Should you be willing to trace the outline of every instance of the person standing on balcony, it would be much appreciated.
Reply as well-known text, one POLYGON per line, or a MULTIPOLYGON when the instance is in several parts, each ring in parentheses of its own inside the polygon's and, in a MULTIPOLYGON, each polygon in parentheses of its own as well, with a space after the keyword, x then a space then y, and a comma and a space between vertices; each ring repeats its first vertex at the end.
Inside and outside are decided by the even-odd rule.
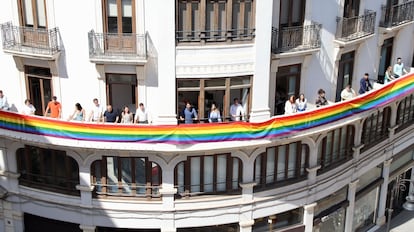
POLYGON ((121 121, 121 123, 126 124, 132 124, 133 122, 133 115, 130 111, 128 106, 125 106, 123 111, 121 115, 122 116, 121 121))
POLYGON ((113 110, 113 108, 110 104, 109 106, 108 104, 107 109, 104 113, 104 121, 110 123, 118 123, 119 119, 119 111, 117 110, 113 110))
POLYGON ((2 90, 0 90, 0 110, 9 110, 9 105, 7 99, 8 98, 4 95, 2 90))
POLYGON ((211 107, 211 111, 210 111, 208 120, 210 123, 217 122, 222 122, 220 112, 217 108, 215 104, 216 103, 212 103, 211 107))
POLYGON ((363 78, 361 78, 360 83, 360 85, 359 94, 363 94, 367 92, 372 89, 373 89, 373 88, 369 80, 369 74, 367 73, 365 73, 363 78))
POLYGON ((291 114, 296 113, 297 110, 295 100, 295 96, 293 95, 291 95, 287 101, 285 103, 285 107, 284 111, 285 110, 284 114, 286 115, 290 115, 291 114))
POLYGON ((296 105, 297 111, 302 112, 300 111, 305 111, 307 107, 307 100, 304 95, 303 93, 301 94, 300 94, 298 99, 296 99, 296 105))
POLYGON ((341 100, 343 101, 351 99, 356 96, 356 92, 350 87, 352 86, 348 84, 345 88, 345 89, 342 90, 341 95, 341 100))
POLYGON ((399 56, 397 59, 397 63, 395 64, 394 65, 393 69, 394 77, 397 78, 403 75, 404 74, 408 73, 406 69, 405 71, 404 64, 403 65, 402 60, 399 56))
POLYGON ((61 112, 62 110, 61 103, 57 101, 57 97, 55 96, 53 96, 51 101, 48 104, 46 109, 44 113, 44 116, 46 116, 50 109, 50 114, 49 116, 53 118, 61 118, 61 112))
POLYGON ((143 103, 139 103, 139 107, 136 110, 135 118, 134 119, 134 123, 137 124, 148 124, 148 114, 145 108, 143 103))
POLYGON ((234 103, 231 105, 230 110, 231 121, 238 121, 243 120, 244 110, 241 104, 239 104, 239 100, 238 98, 234 98, 234 103))
POLYGON ((29 99, 26 99, 24 103, 25 103, 22 110, 22 113, 26 115, 34 115, 34 114, 36 110, 35 108, 31 103, 29 99))
POLYGON ((104 110, 102 106, 99 103, 98 99, 96 98, 93 99, 94 106, 92 107, 92 111, 89 117, 89 120, 87 121, 98 122, 102 122, 103 114, 104 110))
POLYGON ((75 105, 75 109, 73 113, 69 118, 69 120, 80 121, 84 121, 85 117, 85 111, 82 107, 80 103, 76 103, 75 105))
POLYGON ((315 103, 316 107, 320 107, 326 105, 328 105, 328 102, 325 96, 325 91, 323 89, 319 89, 318 91, 318 95, 316 100, 315 103))
POLYGON ((395 80, 394 76, 392 72, 393 68, 392 66, 388 66, 388 67, 385 73, 384 80, 384 84, 385 84, 393 80, 395 80))
POLYGON ((197 120, 197 113, 195 109, 194 109, 190 103, 191 102, 187 102, 186 104, 186 108, 183 111, 183 116, 180 116, 180 120, 184 121, 185 124, 191 124, 195 121, 193 120, 197 120))

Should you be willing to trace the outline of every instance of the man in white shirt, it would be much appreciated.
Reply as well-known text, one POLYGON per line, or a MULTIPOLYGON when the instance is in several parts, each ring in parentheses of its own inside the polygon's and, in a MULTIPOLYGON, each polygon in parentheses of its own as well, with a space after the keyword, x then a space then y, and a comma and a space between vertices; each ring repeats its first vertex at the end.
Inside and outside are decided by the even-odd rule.
POLYGON ((88 121, 97 122, 103 122, 103 115, 104 109, 99 103, 97 98, 96 98, 94 99, 93 100, 94 106, 92 107, 92 111, 91 113, 88 121))
POLYGON ((342 90, 341 95, 341 99, 342 101, 351 99, 352 98, 356 96, 356 92, 352 89, 350 85, 349 84, 345 87, 346 88, 342 90))
POLYGON ((137 124, 137 123, 142 124, 147 124, 148 122, 148 115, 143 103, 139 103, 139 106, 136 110, 135 118, 134 119, 134 123, 137 124))
POLYGON ((5 97, 2 90, 0 90, 0 110, 9 110, 9 106, 6 96, 5 97))
POLYGON ((238 98, 234 98, 234 104, 232 104, 230 108, 230 112, 231 120, 234 121, 240 121, 241 118, 243 121, 244 111, 244 110, 241 104, 239 104, 239 102, 238 98))
POLYGON ((34 115, 36 110, 34 106, 31 103, 29 99, 26 99, 24 103, 25 103, 22 110, 22 113, 26 115, 34 115))
POLYGON ((397 78, 403 75, 404 74, 408 73, 406 69, 405 71, 404 64, 402 62, 401 58, 399 57, 397 58, 397 62, 398 63, 394 64, 393 71, 395 77, 397 78))

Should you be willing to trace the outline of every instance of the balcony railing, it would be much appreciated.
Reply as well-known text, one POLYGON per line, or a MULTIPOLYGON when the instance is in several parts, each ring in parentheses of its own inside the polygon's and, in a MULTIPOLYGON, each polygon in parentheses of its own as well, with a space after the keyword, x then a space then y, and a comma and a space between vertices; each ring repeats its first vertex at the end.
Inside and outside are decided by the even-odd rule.
POLYGON ((321 44, 321 35, 320 37, 321 24, 310 24, 312 25, 301 26, 282 28, 283 29, 272 28, 272 53, 277 53, 299 51, 320 48, 321 44))
POLYGON ((13 26, 11 22, 7 23, 1 24, 2 42, 3 50, 13 53, 26 53, 36 55, 44 55, 51 56, 57 53, 61 50, 59 34, 59 28, 47 29, 41 28, 23 27, 13 26))
POLYGON ((101 33, 95 33, 93 30, 88 33, 89 49, 89 57, 92 59, 116 59, 127 60, 146 59, 147 54, 146 49, 146 35, 131 34, 101 33))
POLYGON ((380 27, 388 28, 400 25, 414 20, 414 1, 410 1, 405 3, 393 6, 387 6, 383 5, 382 8, 382 13, 380 23, 380 27))
POLYGON ((374 33, 375 25, 376 12, 366 10, 364 15, 349 18, 345 18, 337 17, 337 24, 336 39, 342 41, 346 42, 361 38, 370 35, 374 33))
POLYGON ((192 30, 194 31, 176 31, 176 38, 177 42, 213 42, 236 41, 241 41, 252 40, 255 35, 255 28, 244 28, 242 29, 222 30, 200 31, 192 30))

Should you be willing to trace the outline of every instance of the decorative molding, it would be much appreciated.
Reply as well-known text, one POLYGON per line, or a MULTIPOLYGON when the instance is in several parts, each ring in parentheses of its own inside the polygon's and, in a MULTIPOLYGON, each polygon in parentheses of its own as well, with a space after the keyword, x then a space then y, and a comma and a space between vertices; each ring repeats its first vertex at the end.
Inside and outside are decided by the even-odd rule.
POLYGON ((254 225, 254 220, 245 220, 247 221, 243 221, 239 222, 240 227, 244 227, 242 228, 248 227, 252 227, 250 226, 254 225))
POLYGON ((94 190, 95 186, 78 185, 77 185, 76 184, 76 189, 80 191, 91 192, 94 190))
POLYGON ((248 62, 246 63, 224 64, 197 65, 177 65, 176 70, 176 78, 194 78, 215 77, 232 76, 249 75, 253 75, 254 71, 254 62, 248 62))

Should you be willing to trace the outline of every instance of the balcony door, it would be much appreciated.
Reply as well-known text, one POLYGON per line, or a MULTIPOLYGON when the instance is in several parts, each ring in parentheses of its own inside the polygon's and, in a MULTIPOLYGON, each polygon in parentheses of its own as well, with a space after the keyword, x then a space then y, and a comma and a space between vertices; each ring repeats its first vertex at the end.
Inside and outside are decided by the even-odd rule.
POLYGON ((359 12, 360 0, 345 0, 344 7, 344 13, 343 17, 346 18, 350 18, 355 17, 359 15, 359 12))
POLYGON ((25 68, 26 81, 27 91, 27 98, 29 98, 36 109, 35 114, 38 115, 43 115, 45 110, 48 103, 52 97, 52 77, 50 71, 51 70, 47 68, 27 66, 25 68))
POLYGON ((46 8, 46 4, 45 0, 19 0, 18 3, 21 29, 22 41, 24 45, 34 47, 39 46, 43 47, 48 45, 47 19, 46 8))
POLYGON ((384 78, 387 67, 391 65, 391 60, 393 45, 393 38, 388 39, 384 40, 383 44, 381 48, 381 53, 379 66, 378 70, 378 80, 382 83, 384 83, 384 78))
POLYGON ((301 28, 300 30, 296 27, 301 27, 303 26, 305 10, 306 0, 280 0, 280 23, 279 27, 280 31, 278 41, 279 48, 282 47, 295 47, 296 44, 302 44, 303 31, 301 28))
POLYGON ((136 101, 137 103, 137 79, 135 74, 107 74, 106 77, 107 96, 108 96, 107 102, 113 106, 113 109, 120 110, 120 111, 125 107, 123 106, 128 106, 131 112, 135 113, 137 106, 136 101))
POLYGON ((105 35, 105 44, 107 51, 115 53, 130 53, 136 51, 135 30, 136 26, 135 7, 135 0, 103 0, 104 29, 105 35))
POLYGON ((352 86, 353 70, 354 66, 354 62, 355 52, 353 51, 348 53, 342 54, 341 58, 339 62, 338 73, 337 83, 336 96, 335 100, 336 102, 341 100, 341 96, 340 95, 342 90, 349 84, 352 86))
POLYGON ((276 78, 276 85, 275 106, 275 110, 274 114, 279 115, 284 114, 284 110, 285 104, 290 95, 294 95, 297 98, 299 94, 300 84, 301 68, 301 64, 296 64, 298 65, 294 65, 279 67, 276 78))

